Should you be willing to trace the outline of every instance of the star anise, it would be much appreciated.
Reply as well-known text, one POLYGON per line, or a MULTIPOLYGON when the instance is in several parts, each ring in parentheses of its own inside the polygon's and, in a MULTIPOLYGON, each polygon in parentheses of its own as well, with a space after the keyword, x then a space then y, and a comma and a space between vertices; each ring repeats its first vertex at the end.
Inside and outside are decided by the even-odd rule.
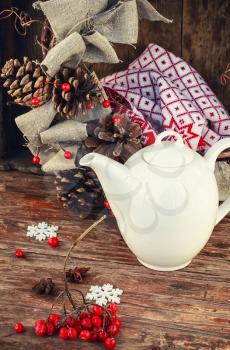
POLYGON ((74 269, 70 269, 66 272, 66 276, 67 280, 71 283, 81 283, 85 277, 87 273, 90 269, 91 268, 79 267, 75 267, 74 269))
POLYGON ((42 279, 32 288, 35 293, 39 295, 55 295, 58 293, 58 289, 55 284, 52 280, 53 279, 49 278, 47 279, 42 279))

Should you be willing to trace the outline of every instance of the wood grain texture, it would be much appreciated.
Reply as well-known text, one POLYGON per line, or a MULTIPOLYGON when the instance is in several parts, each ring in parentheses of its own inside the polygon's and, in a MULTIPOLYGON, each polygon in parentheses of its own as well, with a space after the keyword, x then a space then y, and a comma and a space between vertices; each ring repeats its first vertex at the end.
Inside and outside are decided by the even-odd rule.
POLYGON ((220 83, 219 78, 222 72, 224 72, 225 68, 230 61, 230 42, 228 38, 230 30, 230 2, 223 0, 183 0, 183 33, 182 52, 183 58, 196 68, 200 73, 208 82, 213 90, 224 104, 229 111, 230 107, 230 101, 229 97, 230 91, 230 86, 223 88, 220 83))
MULTIPOLYGON (((94 230, 79 246, 73 253, 71 265, 91 266, 91 272, 80 287, 83 292, 87 291, 90 285, 110 283, 124 290, 120 312, 123 324, 122 331, 118 338, 117 350, 152 350, 153 346, 161 346, 162 350, 230 350, 230 308, 229 304, 230 290, 229 254, 230 247, 228 234, 230 227, 230 215, 217 226, 205 248, 185 270, 167 273, 151 271, 140 265, 133 254, 128 249, 119 233, 114 219, 110 218, 94 230)), ((65 255, 74 238, 80 235, 85 228, 92 224, 91 220, 79 221, 74 215, 62 209, 57 201, 52 177, 31 175, 23 175, 17 172, 2 172, 0 186, 0 269, 1 273, 0 288, 0 350, 41 350, 66 349, 97 350, 104 349, 98 344, 64 342, 56 338, 36 338, 33 333, 34 320, 46 317, 53 300, 51 296, 43 298, 33 294, 31 287, 42 277, 52 277, 59 288, 62 288, 62 270, 65 255), (49 248, 46 242, 41 243, 26 238, 27 225, 45 220, 60 227, 61 246, 56 249, 49 248), (15 334, 11 325, 23 320, 28 330, 22 335, 15 334), (14 254, 16 248, 23 248, 27 254, 27 259, 15 259, 14 254)))

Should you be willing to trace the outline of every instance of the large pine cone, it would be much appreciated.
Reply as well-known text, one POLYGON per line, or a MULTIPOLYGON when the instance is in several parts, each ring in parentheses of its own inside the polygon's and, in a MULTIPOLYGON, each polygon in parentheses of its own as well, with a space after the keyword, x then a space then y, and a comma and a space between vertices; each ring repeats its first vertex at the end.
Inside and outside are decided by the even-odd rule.
POLYGON ((32 107, 32 99, 36 96, 38 99, 38 106, 44 104, 51 96, 53 88, 45 74, 39 65, 32 61, 28 57, 24 57, 22 64, 18 59, 11 59, 5 63, 4 67, 1 70, 1 78, 5 81, 3 85, 7 90, 7 92, 13 99, 15 103, 20 105, 32 107))
POLYGON ((84 112, 85 109, 93 109, 97 104, 101 103, 102 93, 97 81, 94 75, 88 72, 80 66, 75 69, 63 68, 56 74, 54 84, 53 95, 52 99, 55 108, 60 115, 65 118, 69 119, 74 118, 77 112, 84 112), (65 84, 67 92, 63 88, 63 84, 65 84))
POLYGON ((97 209, 97 211, 104 208, 104 196, 102 188, 95 174, 91 169, 87 168, 82 168, 80 167, 70 171, 66 171, 60 172, 56 178, 55 182, 56 186, 58 199, 63 202, 64 208, 69 208, 81 218, 85 218, 93 214, 97 209))
POLYGON ((129 120, 129 118, 125 115, 120 116, 118 115, 112 116, 114 117, 108 116, 104 118, 99 121, 99 125, 95 127, 94 131, 92 132, 92 136, 89 136, 84 142, 87 152, 93 152, 102 154, 108 157, 116 160, 122 163, 124 163, 135 153, 142 148, 141 141, 141 137, 142 133, 141 129, 139 125, 129 120))

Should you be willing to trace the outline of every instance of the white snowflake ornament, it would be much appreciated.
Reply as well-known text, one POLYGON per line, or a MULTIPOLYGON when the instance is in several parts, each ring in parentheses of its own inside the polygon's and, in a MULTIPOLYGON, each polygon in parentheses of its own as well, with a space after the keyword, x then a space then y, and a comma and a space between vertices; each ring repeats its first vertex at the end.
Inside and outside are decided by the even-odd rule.
POLYGON ((89 289, 89 293, 87 293, 86 298, 89 301, 93 301, 97 304, 101 306, 105 306, 108 302, 112 302, 118 304, 120 304, 120 297, 123 293, 123 290, 116 288, 112 287, 114 286, 110 284, 105 284, 102 286, 93 286, 89 289))
POLYGON ((36 225, 32 225, 27 227, 27 237, 34 238, 37 240, 42 241, 48 239, 48 238, 57 237, 57 232, 59 228, 58 226, 51 225, 47 225, 49 224, 45 222, 41 222, 36 225))

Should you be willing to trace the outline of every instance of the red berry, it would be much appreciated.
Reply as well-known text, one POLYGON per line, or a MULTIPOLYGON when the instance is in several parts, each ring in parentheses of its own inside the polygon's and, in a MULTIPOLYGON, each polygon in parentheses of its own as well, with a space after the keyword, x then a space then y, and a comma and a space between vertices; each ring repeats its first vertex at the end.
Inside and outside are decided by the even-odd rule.
POLYGON ((72 327, 68 329, 68 338, 72 340, 78 339, 77 338, 78 334, 76 329, 72 327))
POLYGON ((34 165, 39 165, 41 160, 39 156, 37 155, 35 156, 34 156, 32 161, 34 165))
POLYGON ((107 350, 108 349, 113 349, 115 348, 117 344, 116 345, 116 340, 114 338, 110 337, 108 337, 104 342, 104 344, 107 350))
POLYGON ((103 106, 104 108, 108 108, 112 105, 111 104, 109 100, 104 100, 103 102, 103 106))
POLYGON ((19 249, 18 248, 15 252, 15 256, 18 258, 24 258, 25 256, 25 254, 23 250, 19 249))
POLYGON ((39 105, 40 101, 38 97, 34 97, 33 99, 32 97, 31 103, 34 107, 35 106, 39 105))
POLYGON ((101 316, 102 316, 104 312, 103 308, 99 307, 101 306, 95 305, 94 305, 92 309, 94 315, 101 316))
POLYGON ((71 85, 68 83, 63 83, 61 86, 62 91, 69 92, 71 89, 71 85))
POLYGON ((108 334, 104 331, 103 330, 99 331, 98 335, 98 339, 103 342, 107 339, 105 338, 108 338, 108 334))
POLYGON ((66 321, 66 324, 70 327, 76 327, 77 322, 75 318, 73 316, 69 316, 66 321))
POLYGON ((48 244, 49 246, 54 248, 59 246, 59 241, 57 237, 53 237, 48 240, 48 244))
POLYGON ((85 312, 81 312, 80 317, 81 319, 85 318, 89 318, 89 313, 85 312))
POLYGON ((75 327, 79 333, 82 329, 81 325, 81 321, 80 320, 76 320, 75 323, 74 329, 75 327))
POLYGON ((69 332, 68 328, 64 327, 62 327, 59 332, 59 337, 64 340, 68 339, 68 330, 69 332))
POLYGON ((93 316, 92 319, 92 324, 96 327, 100 328, 102 325, 102 319, 98 316, 93 316))
POLYGON ((48 318, 48 321, 51 322, 56 326, 57 323, 60 322, 61 318, 62 317, 58 314, 50 314, 48 318))
POLYGON ((73 153, 68 151, 65 151, 64 154, 65 159, 69 159, 68 160, 73 158, 73 153))
POLYGON ((109 306, 109 310, 112 314, 116 314, 117 310, 117 305, 114 303, 110 303, 109 306))
POLYGON ((114 336, 119 333, 119 327, 118 327, 115 325, 110 325, 107 330, 108 333, 112 336, 114 336))
POLYGON ((46 325, 46 321, 44 320, 37 320, 35 323, 35 327, 38 326, 42 325, 46 325))
POLYGON ((14 327, 14 328, 17 334, 18 333, 23 333, 25 329, 24 325, 21 323, 16 323, 14 327))
POLYGON ((113 321, 112 319, 112 324, 118 327, 119 328, 120 328, 122 324, 121 323, 118 319, 117 319, 113 321))
POLYGON ((117 320, 117 316, 116 315, 112 315, 111 319, 111 323, 114 324, 117 320))
POLYGON ((113 118, 113 122, 116 123, 121 123, 122 119, 123 118, 119 115, 115 115, 113 118))
POLYGON ((111 209, 110 205, 108 201, 104 202, 105 207, 109 210, 111 210, 111 209))
POLYGON ((80 333, 80 339, 84 341, 89 341, 91 338, 91 332, 88 330, 82 330, 80 333))
POLYGON ((94 106, 92 101, 88 101, 86 104, 86 109, 93 109, 94 106))
POLYGON ((90 329, 92 327, 92 323, 90 319, 91 318, 83 318, 81 321, 81 326, 86 329, 90 329))
POLYGON ((47 332, 46 332, 48 336, 53 336, 55 333, 55 327, 53 323, 49 322, 48 321, 46 325, 47 329, 47 332))
POLYGON ((46 335, 47 333, 47 326, 45 321, 44 320, 40 320, 36 322, 35 327, 35 332, 36 336, 40 336, 41 337, 46 335))
POLYGON ((96 328, 95 330, 93 329, 91 333, 91 336, 90 341, 92 342, 96 342, 98 337, 97 336, 98 331, 96 328))

